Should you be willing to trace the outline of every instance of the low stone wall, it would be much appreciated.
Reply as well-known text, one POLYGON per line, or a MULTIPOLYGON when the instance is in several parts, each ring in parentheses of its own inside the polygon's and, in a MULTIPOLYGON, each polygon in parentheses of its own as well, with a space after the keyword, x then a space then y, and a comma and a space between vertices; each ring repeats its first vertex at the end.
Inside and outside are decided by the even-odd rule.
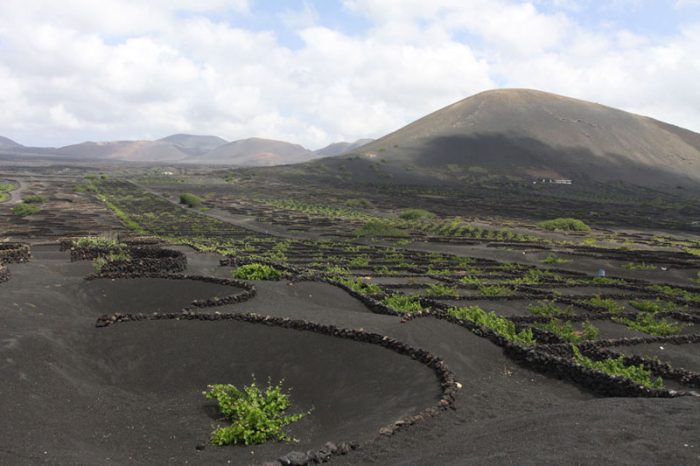
POLYGON ((183 252, 169 249, 162 249, 151 247, 139 247, 137 248, 129 248, 127 251, 131 258, 130 260, 120 260, 107 262, 102 268, 100 273, 104 274, 113 273, 181 273, 185 271, 187 267, 187 257, 183 252))
MULTIPOLYGON (((148 320, 173 320, 228 321, 239 321, 313 332, 340 338, 352 339, 356 341, 378 345, 421 362, 433 370, 440 384, 442 394, 437 404, 424 410, 418 414, 397 420, 379 430, 378 435, 392 435, 396 432, 431 417, 437 416, 445 410, 453 406, 457 393, 461 387, 456 381, 454 375, 440 358, 426 351, 411 346, 387 336, 355 329, 344 329, 329 325, 319 324, 307 321, 253 314, 200 314, 190 311, 183 311, 182 313, 154 314, 117 314, 101 316, 96 323, 96 328, 106 327, 117 323, 148 320)), ((327 461, 332 455, 343 455, 360 446, 358 442, 333 443, 328 441, 322 448, 305 452, 291 452, 265 465, 304 465, 327 461)))
MULTIPOLYGON (((257 293, 256 287, 242 280, 206 276, 173 274, 163 273, 147 273, 131 271, 127 272, 102 273, 85 276, 85 280, 110 279, 160 278, 174 280, 193 280, 240 288, 244 291, 220 297, 214 297, 201 300, 194 300, 191 304, 192 307, 203 308, 221 306, 244 302, 254 297, 257 293)), ((182 311, 191 311, 189 307, 182 311)))
MULTIPOLYGON (((627 378, 611 376, 599 371, 587 368, 573 361, 573 354, 570 344, 542 344, 531 347, 524 347, 507 340, 489 329, 477 326, 471 322, 455 318, 445 313, 435 313, 434 316, 463 327, 478 335, 487 338, 504 349, 505 354, 524 366, 542 373, 561 379, 569 380, 599 395, 621 397, 657 397, 662 398, 690 395, 690 392, 648 388, 640 385, 627 378)), ((578 345, 584 354, 590 357, 596 356, 591 351, 599 342, 593 342, 578 345)), ((679 338, 685 338, 693 336, 679 336, 679 338)))
POLYGON ((16 242, 5 242, 0 244, 0 263, 21 263, 28 262, 31 257, 31 252, 28 244, 16 242))
POLYGON ((92 260, 98 257, 102 256, 106 256, 112 253, 119 252, 119 249, 96 247, 84 248, 70 247, 70 258, 71 262, 86 260, 92 260))

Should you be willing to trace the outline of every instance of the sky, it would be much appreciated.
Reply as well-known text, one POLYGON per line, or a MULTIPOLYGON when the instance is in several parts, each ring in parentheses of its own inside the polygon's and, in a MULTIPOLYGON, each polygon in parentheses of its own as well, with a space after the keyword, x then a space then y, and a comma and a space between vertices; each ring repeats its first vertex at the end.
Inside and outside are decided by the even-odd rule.
POLYGON ((444 106, 484 90, 517 87, 533 88, 587 100, 646 115, 700 132, 700 0, 530 0, 208 0, 0 0, 0 135, 32 146, 59 146, 90 140, 156 139, 175 133, 210 134, 233 140, 255 136, 290 141, 315 150, 332 142, 382 136, 444 106))

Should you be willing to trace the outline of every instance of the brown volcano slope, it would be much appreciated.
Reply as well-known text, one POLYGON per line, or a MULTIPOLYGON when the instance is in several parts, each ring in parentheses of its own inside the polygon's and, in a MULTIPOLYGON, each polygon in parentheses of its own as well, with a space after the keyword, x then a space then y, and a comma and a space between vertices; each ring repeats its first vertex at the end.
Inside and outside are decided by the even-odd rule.
POLYGON ((147 162, 184 161, 188 155, 177 147, 167 142, 161 141, 122 141, 88 142, 67 146, 57 149, 52 153, 83 159, 107 159, 137 162, 147 162))
POLYGON ((259 138, 249 138, 231 142, 220 146, 213 150, 201 156, 200 161, 208 163, 224 164, 246 166, 265 166, 303 162, 319 157, 302 146, 282 141, 259 138))
MULTIPOLYGON (((409 167, 414 176, 425 174, 424 170, 440 170, 449 167, 452 172, 471 168, 492 173, 535 179, 540 177, 603 181, 617 180, 644 186, 680 185, 693 186, 700 182, 700 134, 645 117, 597 104, 534 90, 511 89, 487 91, 457 102, 422 118, 361 148, 355 155, 373 162, 382 161, 395 165, 394 172, 409 167)), ((337 161, 323 160, 329 166, 349 161, 353 156, 342 156, 337 161)))

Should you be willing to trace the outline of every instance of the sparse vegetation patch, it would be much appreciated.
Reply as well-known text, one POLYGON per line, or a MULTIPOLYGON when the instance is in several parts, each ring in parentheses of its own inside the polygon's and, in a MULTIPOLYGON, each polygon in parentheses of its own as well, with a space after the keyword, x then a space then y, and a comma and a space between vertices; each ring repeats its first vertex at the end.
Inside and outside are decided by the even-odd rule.
POLYGON ((630 379, 639 384, 649 388, 663 388, 663 380, 659 378, 654 379, 652 373, 641 365, 637 366, 625 366, 623 356, 613 359, 606 359, 599 361, 595 361, 583 355, 577 346, 572 345, 572 349, 574 354, 574 361, 583 366, 592 369, 597 370, 609 375, 623 377, 630 379))
POLYGON ((19 217, 24 217, 38 213, 41 209, 38 205, 32 204, 20 203, 13 206, 12 211, 13 214, 19 217))
POLYGON ((269 265, 258 263, 253 263, 240 266, 233 271, 234 278, 248 280, 278 280, 282 278, 284 274, 283 272, 269 265))
POLYGON ((456 318, 469 321, 475 324, 492 330, 507 340, 526 346, 530 346, 536 344, 531 329, 526 329, 519 332, 513 322, 499 316, 494 312, 486 312, 478 306, 469 306, 467 307, 453 307, 448 310, 448 314, 456 318))
POLYGON ((354 231, 354 235, 360 237, 396 237, 400 238, 409 236, 407 232, 390 224, 385 222, 372 220, 368 222, 363 226, 354 231))
POLYGON ((308 413, 285 414, 291 405, 289 393, 285 393, 282 388, 282 383, 274 385, 268 381, 267 387, 261 388, 254 382, 240 389, 230 384, 221 384, 209 385, 207 391, 202 393, 208 400, 216 400, 219 410, 225 419, 232 423, 228 426, 220 427, 213 431, 211 435, 211 443, 220 446, 234 444, 254 445, 273 440, 290 442, 295 440, 283 431, 284 427, 305 417, 308 413))
POLYGON ((547 230, 554 231, 563 231, 586 232, 590 231, 591 229, 586 223, 581 220, 573 218, 558 218, 537 223, 537 227, 547 230))
POLYGON ((180 204, 186 205, 190 208, 196 208, 202 206, 202 199, 194 194, 188 193, 182 193, 180 196, 180 204))

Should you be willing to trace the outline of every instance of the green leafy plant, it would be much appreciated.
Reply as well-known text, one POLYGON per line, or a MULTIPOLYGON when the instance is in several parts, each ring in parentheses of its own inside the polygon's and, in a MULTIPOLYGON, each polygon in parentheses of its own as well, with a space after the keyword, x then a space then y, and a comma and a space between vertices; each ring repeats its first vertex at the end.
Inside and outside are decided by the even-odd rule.
POLYGON ((571 262, 571 260, 566 259, 558 257, 552 254, 549 254, 548 256, 540 261, 540 263, 545 264, 566 264, 571 262))
POLYGON ((326 273, 333 275, 345 276, 350 274, 348 273, 350 273, 348 269, 339 265, 330 265, 326 267, 326 273))
POLYGON ((349 267, 365 267, 369 266, 369 256, 365 255, 360 255, 355 257, 348 262, 349 267))
POLYGON ((352 198, 354 199, 349 199, 345 201, 345 205, 348 207, 355 208, 369 208, 373 207, 373 206, 372 202, 365 198, 352 198))
POLYGON ((482 295, 489 297, 496 297, 509 296, 513 294, 513 290, 507 287, 496 285, 483 285, 485 286, 480 286, 479 290, 482 295))
POLYGON ((180 204, 185 204, 190 208, 194 208, 198 207, 202 205, 202 199, 199 197, 191 193, 182 193, 180 196, 180 204))
POLYGON ((554 318, 547 322, 535 325, 540 329, 548 331, 571 343, 578 343, 585 340, 594 340, 598 338, 599 334, 599 329, 586 320, 583 324, 582 330, 577 330, 571 321, 564 321, 554 318))
POLYGON ((348 278, 339 280, 339 282, 356 292, 365 295, 377 295, 383 293, 382 289, 378 285, 370 283, 365 282, 359 278, 348 278))
POLYGON ((426 296, 439 297, 457 297, 458 293, 456 287, 436 283, 434 284, 430 284, 424 293, 426 296))
POLYGON ((529 304, 527 308, 528 312, 534 315, 553 318, 572 314, 571 306, 567 306, 566 308, 562 308, 553 302, 549 301, 541 301, 543 302, 529 304))
POLYGON ((653 314, 647 313, 639 313, 634 319, 618 317, 611 319, 616 322, 643 333, 655 336, 665 336, 679 334, 687 325, 673 322, 666 319, 658 319, 653 314))
POLYGON ((629 304, 640 311, 655 314, 653 313, 675 311, 680 309, 680 306, 678 304, 656 298, 658 299, 653 300, 649 299, 642 299, 631 301, 630 300, 629 304))
POLYGON ((13 214, 19 217, 23 217, 35 214, 41 210, 39 206, 32 204, 21 203, 15 205, 12 209, 13 214))
POLYGON ((581 302, 588 304, 595 307, 603 309, 611 313, 616 313, 621 312, 625 307, 619 304, 612 299, 608 298, 602 298, 599 296, 595 296, 581 302))
POLYGON ((479 278, 474 276, 468 275, 467 276, 461 277, 459 280, 460 283, 467 285, 481 285, 483 281, 479 278))
POLYGON ((600 285, 612 285, 625 284, 626 282, 624 279, 607 277, 599 277, 597 276, 590 279, 593 284, 600 285))
POLYGON ((107 237, 99 236, 85 236, 72 241, 72 247, 77 248, 83 248, 87 249, 91 248, 110 249, 120 249, 126 247, 126 245, 115 240, 107 237))
POLYGON ((623 267, 628 270, 654 270, 658 267, 652 264, 647 264, 643 262, 641 263, 636 263, 631 262, 624 264, 623 267))
POLYGON ((647 287, 650 290, 670 296, 683 299, 687 301, 696 302, 700 302, 700 295, 695 294, 681 288, 672 287, 667 285, 651 285, 647 287))
POLYGON ((587 232, 592 229, 584 222, 578 219, 572 218, 555 218, 557 219, 542 221, 537 223, 537 227, 547 230, 554 231, 564 231, 587 232))
POLYGON ((202 393, 208 400, 216 400, 221 414, 232 424, 215 429, 211 435, 211 443, 217 445, 242 444, 246 445, 261 444, 269 440, 286 441, 295 441, 282 430, 286 426, 300 420, 310 413, 285 414, 291 405, 289 393, 283 393, 282 382, 273 386, 268 379, 268 386, 260 389, 255 381, 241 390, 230 384, 219 384, 209 385, 207 391, 202 393))
POLYGON ((283 272, 269 265, 258 263, 252 263, 237 267, 233 272, 234 278, 248 280, 278 280, 285 276, 283 272))
POLYGON ((42 204, 46 202, 46 198, 43 197, 39 195, 27 195, 22 198, 22 202, 28 204, 42 204))
POLYGON ((494 312, 486 312, 478 306, 469 306, 467 307, 453 307, 448 310, 448 314, 456 318, 469 321, 477 325, 488 328, 510 341, 526 346, 532 346, 535 342, 531 329, 526 329, 518 332, 515 324, 510 320, 500 317, 494 312))
POLYGON ((599 371, 612 376, 625 377, 643 386, 650 388, 663 388, 663 380, 660 378, 653 379, 653 374, 642 365, 636 366, 629 366, 625 365, 623 356, 596 361, 584 356, 576 345, 572 345, 572 349, 574 356, 574 361, 582 366, 599 371))
POLYGON ((401 219, 410 221, 417 220, 434 218, 435 214, 431 212, 424 209, 412 208, 402 210, 399 216, 401 219))
POLYGON ((377 220, 371 220, 361 227, 353 231, 353 234, 358 237, 386 237, 403 238, 409 236, 407 232, 386 222, 377 220))
POLYGON ((95 271, 99 273, 108 263, 120 261, 127 262, 131 261, 131 256, 126 252, 117 250, 106 255, 99 256, 93 260, 92 264, 95 271))
POLYGON ((382 303, 399 313, 407 313, 409 314, 424 311, 423 307, 417 297, 409 296, 399 294, 395 294, 385 297, 382 301, 382 303))
POLYGON ((10 198, 10 197, 9 193, 17 188, 17 186, 12 182, 0 182, 0 203, 4 202, 10 198))

